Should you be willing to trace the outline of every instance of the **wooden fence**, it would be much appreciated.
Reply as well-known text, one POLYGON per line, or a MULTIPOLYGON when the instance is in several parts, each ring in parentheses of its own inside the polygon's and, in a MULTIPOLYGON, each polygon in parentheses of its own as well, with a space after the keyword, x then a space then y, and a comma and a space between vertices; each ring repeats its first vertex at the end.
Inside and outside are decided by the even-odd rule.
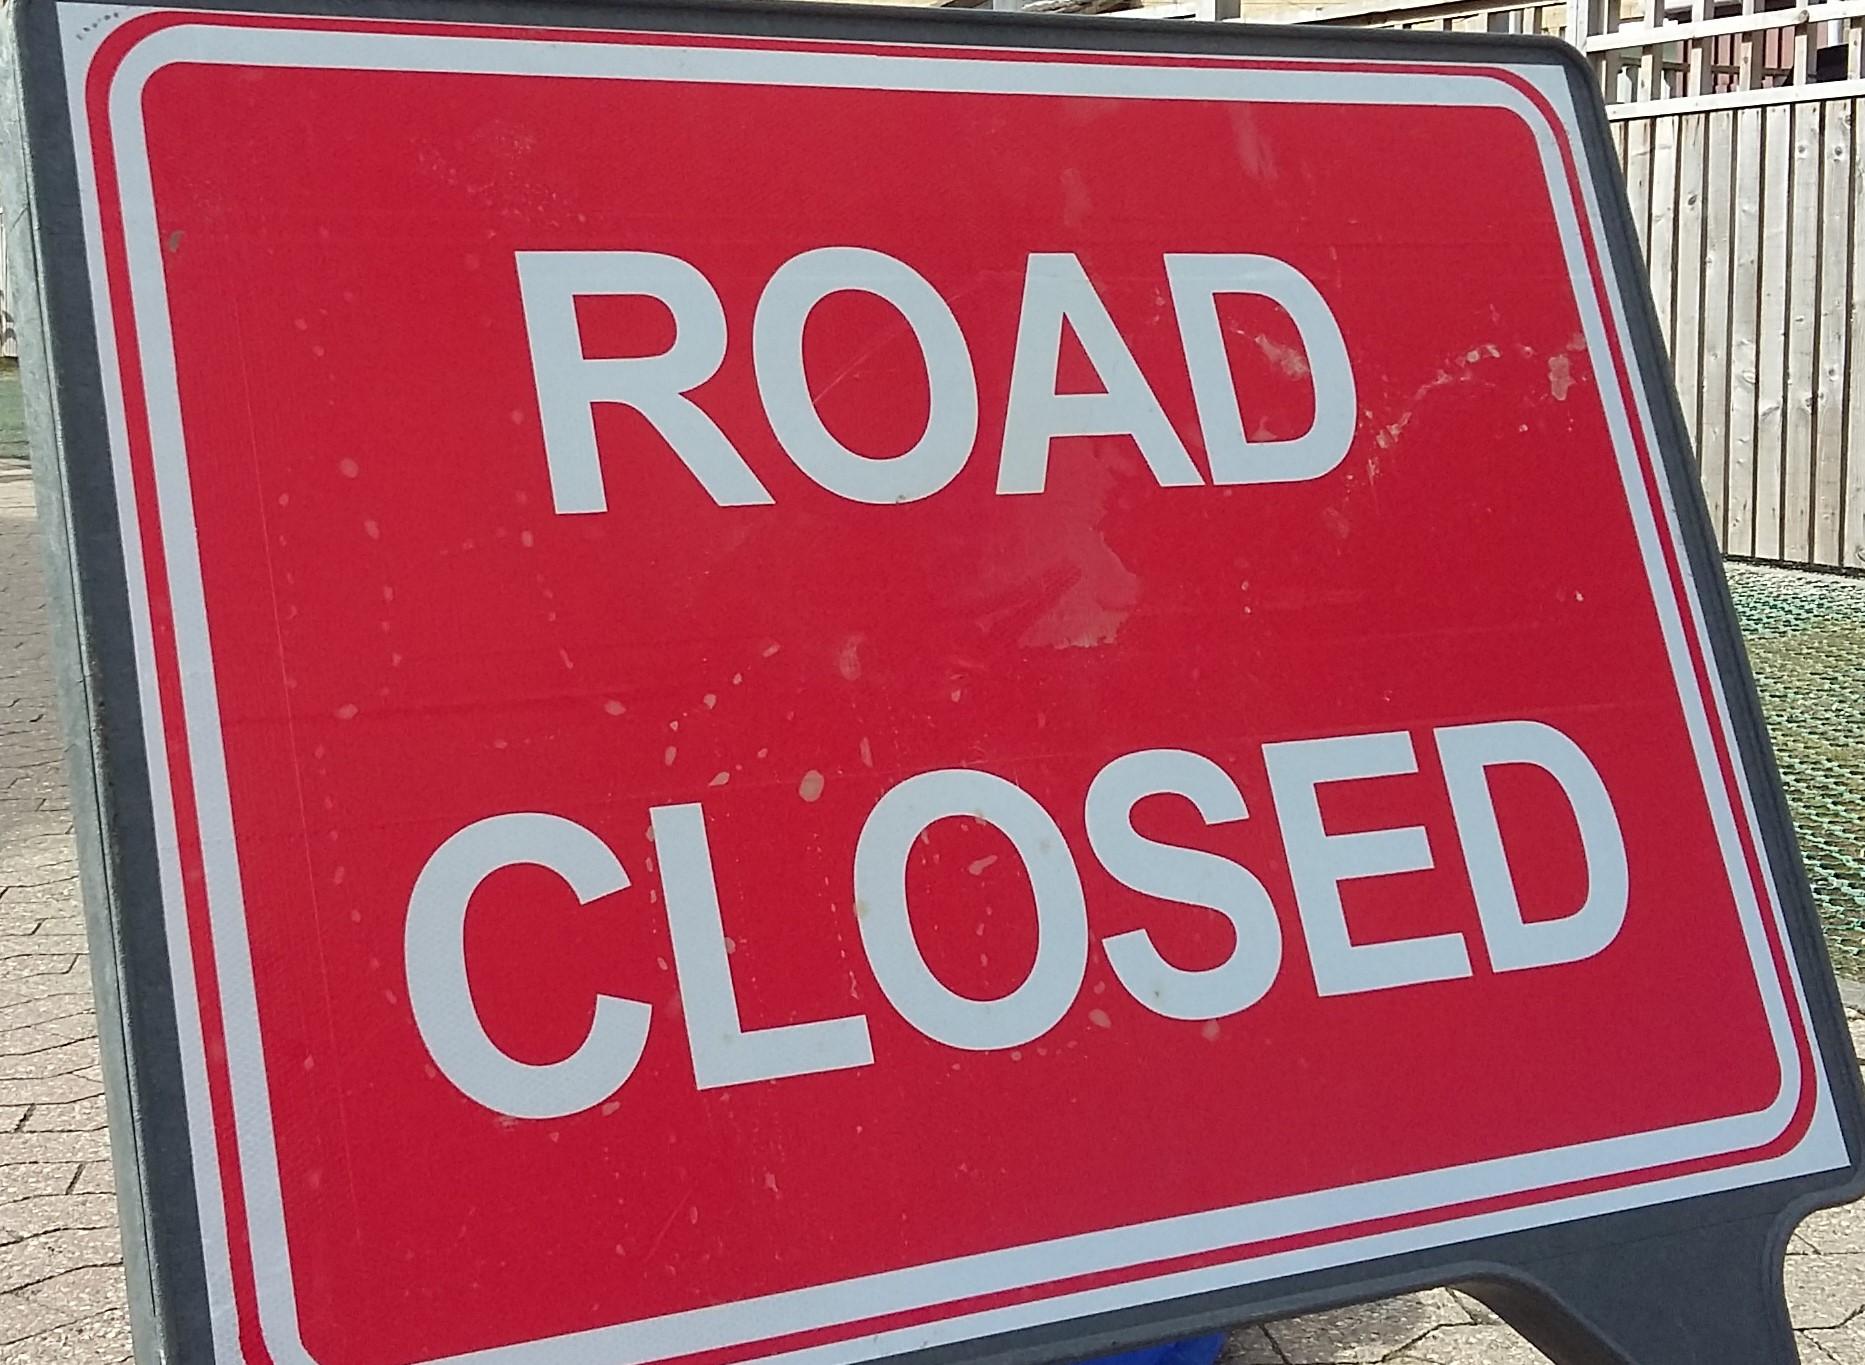
POLYGON ((1857 232, 1865 156, 1859 98, 1844 98, 1628 119, 1615 125, 1629 196, 1647 253, 1653 294, 1665 328, 1713 519, 1728 553, 1784 562, 1865 568, 1865 310, 1854 303, 1865 284, 1865 233, 1857 232))
POLYGON ((1649 263, 1651 285, 1719 538, 1727 553, 1785 563, 1865 571, 1865 172, 1865 0, 1771 9, 1761 0, 1694 0, 1685 8, 1653 0, 1587 0, 1568 6, 1389 2, 1344 9, 1316 7, 1303 16, 1308 22, 1559 35, 1586 53, 1606 95, 1633 213, 1649 263))

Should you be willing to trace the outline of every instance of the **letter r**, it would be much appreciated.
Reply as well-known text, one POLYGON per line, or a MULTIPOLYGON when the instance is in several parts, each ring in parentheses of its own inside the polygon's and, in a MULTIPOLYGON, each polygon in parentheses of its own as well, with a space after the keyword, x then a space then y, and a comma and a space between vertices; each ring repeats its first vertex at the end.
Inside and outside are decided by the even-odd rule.
POLYGON ((688 394, 715 374, 726 353, 726 319, 717 293, 698 268, 676 257, 648 252, 520 252, 515 255, 554 505, 559 514, 602 512, 608 505, 596 441, 593 406, 610 402, 634 408, 654 427, 718 505, 769 505, 771 496, 710 416, 688 394), (585 357, 576 317, 576 298, 597 295, 653 297, 672 312, 676 335, 667 350, 656 355, 618 358, 585 357))

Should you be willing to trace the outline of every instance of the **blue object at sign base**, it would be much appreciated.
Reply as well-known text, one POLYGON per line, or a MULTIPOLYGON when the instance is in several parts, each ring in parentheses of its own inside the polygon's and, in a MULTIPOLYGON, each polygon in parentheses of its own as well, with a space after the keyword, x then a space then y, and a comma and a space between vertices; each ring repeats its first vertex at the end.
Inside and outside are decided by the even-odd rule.
POLYGON ((1099 1358, 1083 1365, 1213 1365, 1224 1347, 1226 1336, 1220 1333, 1099 1358))

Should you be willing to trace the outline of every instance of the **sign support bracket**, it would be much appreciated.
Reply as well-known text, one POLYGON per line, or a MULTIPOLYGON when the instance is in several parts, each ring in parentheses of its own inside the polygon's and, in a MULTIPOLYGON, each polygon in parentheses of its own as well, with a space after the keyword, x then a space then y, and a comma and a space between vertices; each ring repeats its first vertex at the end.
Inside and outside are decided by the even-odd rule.
POLYGON ((1782 1289, 1784 1252, 1791 1224, 1771 1216, 1672 1231, 1661 1236, 1566 1253, 1520 1266, 1520 1280, 1473 1283, 1461 1287, 1506 1321, 1558 1365, 1687 1365, 1710 1360, 1742 1361, 1747 1365, 1795 1365, 1799 1358, 1782 1289))

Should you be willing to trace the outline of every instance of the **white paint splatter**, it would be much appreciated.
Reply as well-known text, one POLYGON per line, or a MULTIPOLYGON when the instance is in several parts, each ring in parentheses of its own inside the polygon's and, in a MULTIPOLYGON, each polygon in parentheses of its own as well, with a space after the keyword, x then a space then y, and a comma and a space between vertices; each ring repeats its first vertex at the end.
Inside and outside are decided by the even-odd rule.
POLYGON ((1570 358, 1565 355, 1555 355, 1548 358, 1549 387, 1552 397, 1558 402, 1564 402, 1575 382, 1570 358))
POLYGON ((1310 366, 1304 353, 1299 347, 1283 345, 1268 337, 1259 335, 1254 339, 1263 356, 1290 378, 1304 378, 1310 376, 1310 366))

